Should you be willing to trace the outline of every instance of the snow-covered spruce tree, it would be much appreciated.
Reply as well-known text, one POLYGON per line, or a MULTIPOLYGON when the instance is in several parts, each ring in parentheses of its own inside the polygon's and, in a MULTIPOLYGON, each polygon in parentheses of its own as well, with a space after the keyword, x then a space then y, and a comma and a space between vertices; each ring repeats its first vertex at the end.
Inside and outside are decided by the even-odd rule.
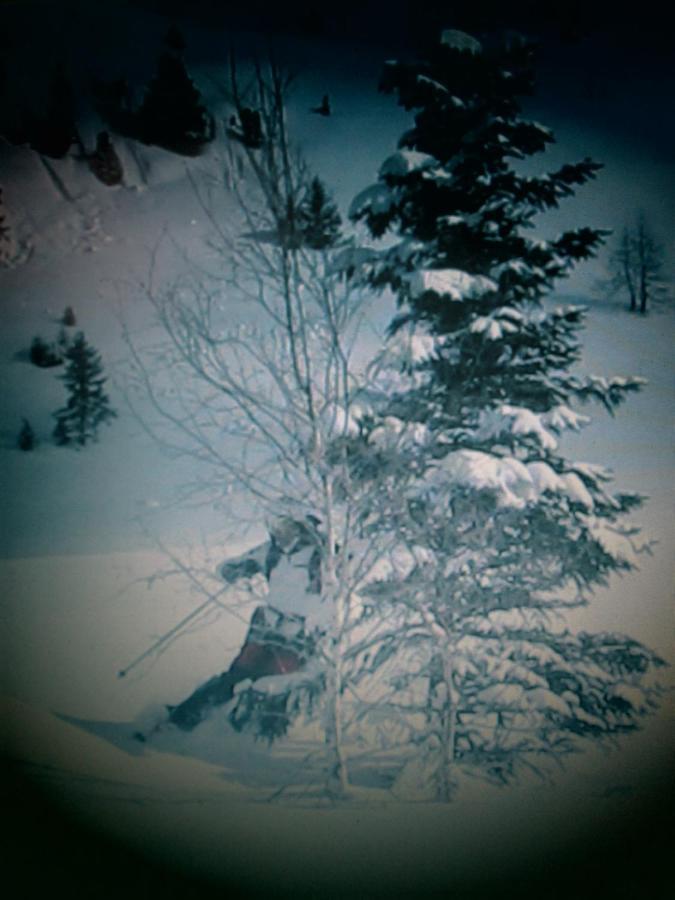
POLYGON ((449 800, 464 772, 505 784, 527 767, 542 771, 587 739, 600 740, 633 729, 656 700, 645 676, 663 662, 636 640, 614 633, 575 633, 566 626, 565 612, 587 603, 594 589, 631 568, 632 530, 622 520, 642 502, 635 494, 610 492, 611 474, 603 468, 566 459, 558 436, 589 421, 573 407, 595 400, 611 412, 642 384, 639 378, 585 376, 572 371, 579 358, 583 308, 546 303, 556 281, 597 250, 603 234, 585 226, 545 241, 527 234, 536 214, 556 206, 601 168, 588 159, 536 177, 519 174, 516 163, 544 149, 554 139, 548 129, 522 117, 518 99, 532 90, 532 49, 523 44, 484 50, 473 40, 457 42, 450 32, 423 62, 387 64, 381 87, 415 113, 414 126, 400 139, 399 150, 382 163, 378 181, 355 198, 350 214, 388 244, 344 254, 342 265, 358 282, 393 290, 399 306, 390 341, 374 365, 380 387, 351 454, 362 478, 377 477, 382 488, 369 520, 372 531, 396 531, 398 558, 408 556, 403 581, 395 554, 367 593, 378 617, 393 624, 353 649, 375 667, 387 660, 392 688, 391 719, 418 751, 398 783, 449 800))
POLYGON ((227 609, 220 595, 233 588, 262 596, 241 652, 224 672, 213 677, 171 710, 163 725, 192 729, 209 715, 224 714, 234 726, 270 739, 283 735, 291 722, 304 717, 320 726, 324 743, 312 752, 324 765, 326 791, 337 797, 349 789, 349 757, 354 711, 347 658, 360 603, 358 592, 384 549, 378 534, 362 538, 363 509, 372 509, 376 480, 351 487, 346 437, 358 431, 359 370, 351 360, 368 293, 354 290, 332 263, 337 248, 317 249, 305 241, 301 208, 312 192, 313 177, 289 139, 285 113, 286 77, 275 65, 255 67, 251 94, 240 88, 238 67, 233 62, 228 90, 238 117, 255 102, 261 121, 261 146, 229 142, 230 166, 222 189, 231 192, 225 205, 211 182, 194 186, 212 230, 210 271, 186 259, 185 271, 172 285, 160 287, 154 272, 143 289, 156 312, 162 335, 158 347, 140 349, 128 335, 134 380, 127 394, 133 406, 136 387, 149 397, 157 418, 142 417, 161 445, 195 460, 194 479, 187 495, 188 502, 225 507, 241 531, 247 526, 266 523, 270 539, 250 552, 219 567, 219 590, 206 596, 227 609))
POLYGON ((83 333, 79 332, 65 353, 66 369, 61 378, 67 387, 69 396, 66 405, 55 413, 56 424, 53 434, 58 445, 75 444, 79 447, 96 440, 100 425, 116 417, 116 412, 111 408, 108 397, 104 390, 106 379, 99 353, 87 343, 83 333))

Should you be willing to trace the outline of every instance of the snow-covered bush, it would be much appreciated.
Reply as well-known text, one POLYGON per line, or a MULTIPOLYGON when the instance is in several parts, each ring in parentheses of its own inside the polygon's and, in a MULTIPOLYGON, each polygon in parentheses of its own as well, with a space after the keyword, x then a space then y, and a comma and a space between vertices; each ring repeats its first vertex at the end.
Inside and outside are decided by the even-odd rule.
POLYGON ((31 344, 29 352, 30 361, 35 365, 42 368, 48 368, 57 366, 62 364, 63 358, 58 348, 54 344, 49 344, 39 336, 35 336, 31 344))

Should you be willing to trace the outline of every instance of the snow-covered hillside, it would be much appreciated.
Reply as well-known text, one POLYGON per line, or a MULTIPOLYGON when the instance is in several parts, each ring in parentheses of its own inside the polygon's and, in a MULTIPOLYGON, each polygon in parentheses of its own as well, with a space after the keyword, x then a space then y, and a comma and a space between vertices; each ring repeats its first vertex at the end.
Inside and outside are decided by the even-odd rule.
MULTIPOLYGON (((605 823, 653 800, 667 779, 675 713, 671 694, 658 714, 611 759, 592 752, 564 772, 557 787, 525 785, 509 794, 473 787, 451 811, 432 806, 401 812, 371 769, 363 768, 353 809, 297 809, 318 804, 306 788, 313 772, 305 760, 309 736, 300 734, 270 749, 214 720, 191 735, 164 733, 147 749, 132 737, 162 718, 164 704, 179 702, 204 680, 227 668, 243 643, 255 600, 231 591, 123 679, 117 674, 204 600, 205 595, 178 571, 159 544, 204 572, 207 589, 216 590, 217 565, 264 538, 264 522, 243 533, 229 510, 177 505, 177 488, 192 478, 195 462, 163 454, 130 410, 123 395, 128 358, 124 327, 143 340, 152 319, 139 286, 148 276, 151 254, 164 234, 193 256, 203 255, 209 224, 192 186, 210 175, 234 179, 222 126, 216 141, 194 160, 113 136, 125 172, 122 186, 106 187, 77 159, 51 160, 0 139, 0 187, 21 252, 12 266, 0 270, 0 483, 1 487, 0 588, 2 595, 3 677, 10 755, 26 764, 57 795, 143 846, 144 834, 194 868, 224 878, 223 842, 235 847, 251 874, 262 859, 270 882, 289 866, 298 885, 303 872, 318 888, 341 880, 340 855, 349 862, 351 896, 357 896, 360 877, 372 887, 414 886, 414 873, 434 870, 459 879, 484 864, 491 871, 533 846, 540 852, 569 829, 569 816, 605 823), (74 309, 77 326, 101 354, 117 419, 102 428, 99 442, 79 450, 53 445, 53 413, 66 399, 59 368, 38 369, 27 357, 34 336, 55 341, 66 306, 74 309), (284 780, 301 787, 292 810, 262 804, 284 780), (24 417, 34 429, 38 445, 28 453, 17 449, 17 437, 24 417)), ((613 468, 620 487, 646 494, 649 500, 636 518, 654 547, 637 572, 611 582, 571 624, 628 633, 674 664, 673 607, 675 524, 673 344, 675 321, 671 310, 637 318, 591 290, 603 267, 597 261, 564 287, 589 309, 583 363, 599 374, 627 373, 647 378, 648 386, 611 419, 596 411, 591 426, 564 439, 576 458, 613 468)), ((381 61, 373 50, 287 40, 280 50, 299 71, 289 111, 289 126, 345 213, 356 193, 372 181, 379 160, 391 152, 409 117, 375 89, 381 61), (335 113, 325 120, 308 111, 327 91, 335 113)), ((637 160, 629 141, 620 144, 563 114, 545 119, 559 137, 551 164, 591 153, 606 162, 606 172, 546 227, 557 229, 588 215, 588 225, 620 228, 635 206, 645 208, 658 230, 673 229, 672 168, 660 158, 637 160)), ((142 83, 167 22, 160 16, 128 10, 124 18, 105 12, 82 19, 62 38, 83 80, 94 59, 97 72, 115 78, 121 58, 142 83), (94 20, 98 31, 85 54, 76 51, 94 20)), ((258 40, 250 35, 232 36, 186 22, 189 69, 220 124, 230 112, 220 93, 227 45, 235 42, 244 59, 258 40)), ((22 61, 26 90, 37 90, 39 66, 30 66, 27 34, 16 29, 9 65, 22 61)), ((82 136, 91 146, 102 123, 86 108, 82 121, 82 136)), ((385 299, 373 316, 373 347, 390 312, 385 299)), ((168 282, 185 263, 177 252, 159 273, 168 282)), ((42 31, 30 57, 53 41, 42 31)), ((246 321, 247 310, 233 303, 232 320, 246 321)))

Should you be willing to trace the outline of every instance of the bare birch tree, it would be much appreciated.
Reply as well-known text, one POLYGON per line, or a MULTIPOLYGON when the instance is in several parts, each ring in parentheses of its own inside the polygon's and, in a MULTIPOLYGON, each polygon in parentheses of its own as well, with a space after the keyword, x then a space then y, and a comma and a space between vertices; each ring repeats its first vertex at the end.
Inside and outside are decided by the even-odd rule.
POLYGON ((238 213, 224 222, 217 212, 223 201, 223 186, 193 182, 199 201, 212 229, 211 251, 216 265, 187 264, 185 273, 168 285, 161 284, 161 246, 157 248, 143 292, 154 309, 160 337, 154 347, 143 347, 127 332, 134 380, 128 392, 132 406, 137 388, 150 400, 154 415, 143 423, 165 446, 196 461, 200 473, 183 498, 199 503, 221 502, 235 491, 245 498, 250 521, 300 523, 313 544, 318 594, 306 618, 315 638, 315 657, 306 669, 268 687, 276 696, 281 691, 321 699, 327 761, 327 789, 333 797, 348 792, 347 730, 359 719, 354 707, 360 703, 349 650, 354 625, 364 619, 359 590, 388 549, 386 535, 364 533, 363 522, 377 488, 377 480, 353 482, 350 458, 359 431, 364 382, 358 352, 366 301, 333 264, 333 245, 337 242, 335 214, 324 217, 331 229, 326 241, 317 240, 315 215, 307 241, 308 211, 317 205, 317 184, 289 141, 283 101, 289 83, 277 65, 255 66, 249 86, 241 87, 241 73, 233 62, 231 70, 232 133, 226 177, 228 214, 234 205, 238 213), (255 140, 251 140, 251 119, 257 120, 255 140), (235 309, 248 320, 237 325, 235 309))

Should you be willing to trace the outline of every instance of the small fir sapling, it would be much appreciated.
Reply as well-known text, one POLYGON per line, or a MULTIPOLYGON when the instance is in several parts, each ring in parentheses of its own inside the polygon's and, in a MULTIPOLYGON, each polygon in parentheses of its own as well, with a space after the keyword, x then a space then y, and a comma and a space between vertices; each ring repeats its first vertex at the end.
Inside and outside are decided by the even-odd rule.
POLYGON ((79 446, 83 446, 92 441, 96 441, 100 425, 109 421, 117 415, 110 405, 108 397, 104 390, 104 385, 106 381, 100 356, 96 350, 87 343, 83 333, 79 332, 65 354, 66 362, 66 370, 61 378, 66 385, 69 394, 66 406, 55 412, 56 424, 53 435, 57 444, 66 444, 75 443, 79 446))
POLYGON ((315 177, 311 182, 298 211, 298 219, 303 242, 307 247, 317 250, 323 250, 335 245, 340 235, 341 219, 336 206, 329 198, 323 184, 319 178, 315 177))
POLYGON ((71 306, 67 306, 64 311, 63 316, 62 314, 61 324, 66 327, 74 327, 76 324, 76 317, 73 309, 71 306))
POLYGON ((27 419, 23 418, 23 424, 18 436, 17 443, 18 448, 23 451, 31 451, 35 448, 36 442, 36 437, 33 429, 27 419))

